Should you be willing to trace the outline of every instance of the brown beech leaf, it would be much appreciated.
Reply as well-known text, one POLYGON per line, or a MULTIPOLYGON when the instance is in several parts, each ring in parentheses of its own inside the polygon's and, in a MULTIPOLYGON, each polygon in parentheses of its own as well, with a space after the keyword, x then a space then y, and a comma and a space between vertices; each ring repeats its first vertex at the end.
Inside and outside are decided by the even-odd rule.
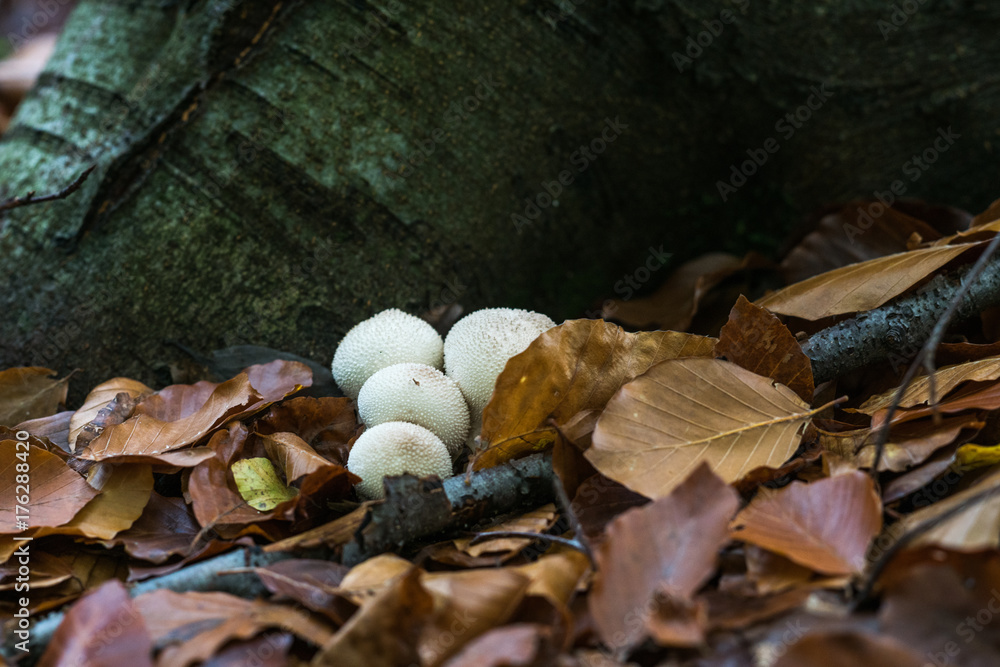
POLYGON ((756 374, 768 377, 790 388, 807 403, 813 400, 814 384, 810 359, 803 351, 794 336, 778 318, 740 295, 730 314, 728 323, 722 327, 716 349, 717 354, 756 374))
POLYGON ((602 640, 615 650, 634 646, 648 634, 660 629, 657 638, 661 643, 673 645, 690 645, 699 641, 704 627, 696 609, 691 609, 693 595, 715 571, 718 551, 728 541, 726 527, 739 505, 737 493, 702 464, 669 495, 642 507, 629 510, 615 519, 608 527, 607 536, 596 555, 597 575, 589 599, 589 607, 602 640), (661 613, 665 611, 658 597, 675 602, 681 613, 672 615, 672 638, 664 632, 661 613))
POLYGON ((163 563, 170 557, 176 555, 188 555, 200 530, 191 510, 182 498, 166 497, 153 491, 151 496, 139 519, 134 522, 131 527, 104 543, 109 547, 122 543, 128 555, 154 563, 163 563))
MULTIPOLYGON (((993 410, 1000 409, 1000 380, 988 383, 971 383, 959 389, 934 406, 922 405, 897 410, 892 421, 894 425, 934 415, 935 412, 946 414, 953 414, 969 410, 993 410)), ((872 416, 871 428, 876 429, 883 425, 888 414, 888 409, 882 409, 875 412, 872 416)))
MULTIPOLYGON (((499 531, 509 531, 537 533, 544 533, 556 520, 556 510, 554 505, 550 503, 535 510, 519 515, 483 530, 484 534, 499 531)), ((471 545, 472 538, 461 538, 454 540, 455 547, 474 557, 489 553, 501 553, 513 555, 519 552, 531 543, 530 539, 515 537, 501 537, 490 539, 482 539, 471 545)))
MULTIPOLYGON (((884 446, 878 470, 902 471, 921 463, 939 449, 955 442, 961 432, 966 430, 966 438, 970 438, 985 425, 973 413, 940 419, 936 425, 930 418, 896 425, 891 429, 888 442, 884 446)), ((825 452, 846 460, 853 468, 872 467, 877 440, 869 428, 832 433, 817 428, 819 445, 825 452)))
POLYGON ((965 553, 938 548, 906 550, 891 561, 878 581, 883 597, 877 614, 881 631, 894 637, 924 657, 923 665, 954 665, 984 667, 1000 664, 1000 624, 995 610, 1000 609, 1000 557, 995 550, 965 553))
POLYGON ((256 422, 255 429, 260 434, 270 434, 284 431, 295 433, 311 446, 316 452, 331 462, 346 465, 351 442, 363 428, 357 419, 354 400, 341 397, 296 397, 270 407, 267 413, 256 422))
MULTIPOLYGON (((252 367, 229 381, 216 385, 202 405, 195 412, 189 412, 191 406, 183 400, 166 401, 161 398, 147 399, 155 408, 156 414, 186 414, 175 421, 167 421, 143 412, 141 403, 136 410, 137 414, 122 423, 110 426, 78 454, 81 458, 97 461, 119 457, 160 454, 195 443, 230 420, 239 419, 253 413, 309 384, 311 380, 311 371, 303 363, 277 360, 263 367, 252 367)), ((178 390, 168 395, 174 398, 185 396, 184 392, 178 390)), ((194 391, 201 397, 202 389, 194 391)))
MULTIPOLYGON (((39 445, 51 451, 61 450, 66 453, 70 453, 68 438, 71 418, 74 413, 73 411, 64 411, 52 415, 22 422, 12 429, 13 433, 23 430, 27 432, 38 441, 39 445)), ((0 439, 3 432, 0 428, 0 439)))
POLYGON ((484 410, 481 439, 486 447, 475 460, 474 470, 491 467, 544 448, 555 441, 558 432, 549 422, 550 417, 556 424, 566 423, 582 410, 601 409, 622 385, 645 372, 657 362, 684 356, 712 356, 716 339, 669 331, 627 333, 621 327, 599 320, 570 320, 543 333, 523 352, 510 359, 498 378, 493 396, 484 410))
POLYGON ((338 613, 337 608, 341 606, 341 599, 335 593, 335 589, 342 581, 348 570, 346 566, 326 560, 297 558, 277 562, 267 566, 253 569, 261 581, 272 593, 285 596, 327 616, 341 624, 356 606, 345 603, 344 615, 338 613))
MULTIPOLYGON (((444 667, 537 667, 560 664, 557 659, 558 647, 553 636, 553 627, 535 623, 514 623, 493 629, 473 641, 446 663, 444 667)), ((577 662, 576 664, 591 664, 612 667, 612 662, 599 662, 589 663, 577 662)))
POLYGON ((260 436, 268 458, 276 463, 284 474, 286 483, 290 485, 311 473, 326 467, 331 467, 335 465, 317 454, 314 449, 296 434, 287 432, 279 432, 273 434, 260 436))
POLYGON ((798 564, 776 553, 763 549, 752 544, 747 544, 744 549, 747 572, 747 579, 753 583, 756 592, 761 595, 766 595, 790 589, 804 590, 810 588, 809 582, 813 579, 813 571, 809 568, 798 564))
POLYGON ((987 224, 995 221, 1000 220, 1000 198, 992 202, 987 208, 986 210, 974 216, 970 224, 970 227, 975 227, 987 224))
POLYGON ((0 371, 0 425, 11 426, 24 421, 48 416, 56 413, 60 404, 65 402, 68 389, 68 377, 61 379, 55 379, 51 377, 56 371, 39 367, 18 367, 0 371))
POLYGON ((623 387, 608 404, 595 429, 592 446, 584 455, 604 475, 647 497, 656 498, 666 495, 699 463, 705 461, 726 482, 733 482, 760 466, 779 467, 795 452, 800 440, 800 430, 820 408, 812 410, 788 388, 721 359, 686 358, 663 362, 623 387))
POLYGON ((485 568, 456 572, 422 573, 420 583, 433 599, 433 614, 429 614, 418 641, 418 651, 423 665, 438 665, 476 637, 508 622, 518 608, 529 586, 528 577, 512 568, 485 568))
POLYGON ((855 574, 864 571, 868 546, 881 528, 881 502, 870 477, 858 470, 807 484, 797 481, 779 490, 761 489, 758 495, 732 522, 731 537, 784 555, 793 561, 819 572, 829 574, 855 574))
MULTIPOLYGON (((940 368, 933 374, 935 395, 939 401, 962 383, 968 381, 986 382, 1000 378, 1000 355, 940 368)), ((931 377, 924 375, 913 380, 903 395, 899 405, 906 408, 930 402, 931 377)), ((880 410, 888 408, 894 401, 898 389, 893 389, 867 399, 856 411, 871 415, 880 410)))
POLYGON ((258 600, 250 601, 222 592, 194 592, 178 593, 168 590, 158 590, 135 597, 134 604, 141 614, 155 643, 159 646, 167 645, 159 657, 158 664, 169 665, 196 664, 208 659, 230 640, 251 638, 268 628, 278 627, 289 631, 314 646, 319 646, 330 640, 332 632, 326 623, 302 610, 258 600))
MULTIPOLYGON (((109 420, 112 414, 120 415, 122 408, 116 405, 108 412, 107 407, 122 393, 135 399, 139 399, 154 392, 149 387, 142 383, 128 378, 118 377, 99 384, 90 391, 83 404, 73 415, 70 421, 69 443, 72 451, 81 448, 98 436, 103 429, 113 423, 119 423, 125 419, 109 420), (86 428, 91 425, 90 436, 78 444, 78 441, 86 428), (105 417, 98 423, 94 423, 103 412, 105 417)), ((131 410, 124 417, 131 417, 131 410)), ((119 400, 119 404, 124 402, 119 400)))
POLYGON ((128 529, 141 515, 151 495, 154 482, 150 464, 140 463, 104 463, 92 467, 88 472, 88 480, 91 486, 99 490, 100 494, 92 500, 67 523, 55 528, 43 528, 36 532, 37 536, 56 534, 74 535, 98 539, 111 539, 120 532, 128 529))
POLYGON ((683 331, 689 326, 703 296, 714 286, 735 272, 747 266, 750 257, 742 259, 726 253, 716 252, 706 254, 691 260, 678 267, 662 285, 651 296, 627 299, 610 299, 602 305, 601 318, 617 320, 628 326, 678 331, 683 331))
POLYGON ((128 666, 133 667, 152 667, 152 640, 142 618, 124 586, 117 580, 111 580, 88 593, 72 606, 56 630, 38 667, 60 667, 64 665, 85 665, 96 667, 128 666))
POLYGON ((231 531, 226 530, 227 526, 239 527, 250 524, 255 525, 266 516, 249 506, 238 493, 230 468, 231 463, 241 455, 248 436, 247 428, 240 422, 232 422, 226 429, 216 432, 207 445, 216 455, 200 463, 192 470, 188 484, 192 508, 200 525, 204 527, 210 526, 227 537, 232 537, 231 531))
POLYGON ((858 200, 835 206, 825 211, 813 230, 786 255, 781 264, 781 269, 787 284, 796 283, 816 275, 841 267, 909 250, 908 241, 915 233, 923 242, 938 240, 944 233, 951 233, 968 225, 968 215, 962 221, 952 216, 941 231, 914 216, 914 211, 908 214, 895 206, 886 209, 883 204, 874 200, 858 200), (871 212, 876 211, 882 211, 877 216, 871 212))
POLYGON ((821 631, 811 633, 789 647, 774 664, 774 667, 849 667, 875 665, 882 667, 924 667, 929 664, 920 653, 910 646, 891 637, 872 634, 862 631, 821 631))
POLYGON ((997 549, 1000 545, 1000 468, 986 475, 972 486, 946 498, 922 507, 886 531, 896 536, 904 534, 920 533, 912 542, 912 546, 930 545, 970 552, 980 550, 997 549), (953 511, 959 512, 941 521, 939 517, 953 511), (966 509, 958 510, 963 504, 966 509))
POLYGON ((407 571, 393 578, 365 603, 316 655, 311 664, 315 667, 326 665, 364 665, 368 667, 394 667, 398 665, 421 664, 418 647, 419 638, 433 611, 433 598, 420 582, 421 570, 410 565, 407 571))
POLYGON ((32 528, 60 526, 68 522, 89 502, 98 494, 79 473, 68 467, 65 461, 57 455, 33 446, 19 447, 17 440, 5 440, 0 443, 0 478, 5 481, 0 487, 0 534, 22 533, 16 522, 20 519, 32 528), (17 465, 25 463, 19 455, 27 459, 28 473, 17 473, 17 465), (17 479, 19 474, 23 474, 28 483, 22 485, 17 479), (26 497, 27 502, 17 502, 26 497))
POLYGON ((810 278, 758 299, 757 304, 775 313, 811 320, 874 309, 908 290, 960 255, 986 243, 981 241, 976 243, 926 248, 890 255, 843 267, 810 278))

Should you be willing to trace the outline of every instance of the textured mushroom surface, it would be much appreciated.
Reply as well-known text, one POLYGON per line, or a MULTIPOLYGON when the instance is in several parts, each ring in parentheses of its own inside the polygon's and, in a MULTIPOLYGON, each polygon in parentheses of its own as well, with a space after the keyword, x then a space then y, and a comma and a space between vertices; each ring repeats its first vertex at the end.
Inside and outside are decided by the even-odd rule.
POLYGON ((472 411, 478 413, 482 411, 492 394, 496 380, 509 358, 523 351, 539 335, 556 324, 547 316, 536 312, 518 309, 496 308, 476 311, 459 320, 450 330, 444 344, 446 374, 457 382, 472 411))
POLYGON ((347 468, 363 480, 355 487, 361 499, 377 499, 384 498, 383 477, 407 473, 420 477, 436 475, 442 479, 452 476, 452 459, 442 440, 425 428, 408 422, 397 421, 383 423, 366 430, 355 442, 348 456, 347 468))
POLYGON ((438 370, 428 365, 415 363, 401 363, 384 368, 373 374, 364 384, 358 397, 358 412, 365 425, 369 427, 392 421, 410 422, 426 428, 439 437, 444 442, 453 458, 460 452, 470 428, 469 411, 464 397, 456 382, 438 370))
POLYGON ((396 309, 388 309, 358 324, 347 333, 338 346, 331 365, 333 377, 343 392, 352 399, 356 399, 366 380, 378 370, 398 363, 407 362, 421 363, 439 369, 443 368, 443 340, 431 325, 419 318, 396 309))

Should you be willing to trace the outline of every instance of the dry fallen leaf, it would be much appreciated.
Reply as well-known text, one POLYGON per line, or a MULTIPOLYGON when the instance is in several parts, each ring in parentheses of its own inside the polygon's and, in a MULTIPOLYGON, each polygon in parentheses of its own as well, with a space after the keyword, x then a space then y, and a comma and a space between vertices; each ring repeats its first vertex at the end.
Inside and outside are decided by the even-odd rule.
POLYGON ((716 354, 756 374, 768 377, 790 388, 807 403, 812 401, 814 389, 811 361, 803 351, 793 335, 779 319, 762 308, 751 303, 741 294, 730 314, 728 323, 722 327, 716 349, 716 354))
POLYGON ((866 556, 869 545, 881 528, 882 505, 870 477, 858 470, 807 484, 796 481, 779 490, 761 489, 758 495, 731 523, 731 537, 781 554, 795 562, 825 574, 856 574, 862 572, 867 564, 866 556))
POLYGON ((168 405, 180 405, 177 413, 186 415, 174 421, 165 421, 142 411, 143 401, 136 410, 137 414, 124 422, 110 426, 77 455, 81 458, 97 461, 139 455, 156 455, 174 450, 197 442, 227 422, 253 413, 309 384, 311 380, 311 373, 306 365, 296 362, 275 361, 263 367, 254 367, 226 382, 215 386, 199 409, 190 412, 191 405, 182 400, 179 404, 150 397, 150 404, 155 406, 155 413, 161 416, 168 405))
POLYGON ((91 591, 72 606, 56 630, 39 664, 40 667, 54 667, 66 665, 86 665, 96 667, 109 667, 117 665, 127 665, 131 667, 152 667, 152 640, 142 618, 121 582, 112 579, 91 591))
MULTIPOLYGON (((86 427, 96 420, 98 416, 116 397, 120 392, 137 399, 153 393, 152 389, 140 382, 126 378, 114 378, 98 385, 90 391, 81 407, 74 412, 70 422, 69 442, 72 452, 77 449, 77 442, 86 427)), ((97 437, 109 423, 100 423, 86 442, 80 443, 81 447, 97 437)))
POLYGON ((871 310, 902 294, 963 253, 975 249, 980 249, 986 242, 919 249, 878 258, 844 267, 815 276, 758 299, 756 303, 772 312, 809 320, 816 320, 837 315, 871 310))
POLYGON ((48 416, 56 413, 60 404, 65 402, 68 389, 68 377, 61 379, 50 378, 56 372, 50 369, 37 367, 19 367, 0 371, 0 425, 13 426, 24 421, 48 416))
POLYGON ((68 522, 98 494, 79 473, 68 467, 65 461, 56 455, 37 447, 18 445, 24 441, 5 440, 0 443, 0 478, 5 482, 0 488, 0 533, 12 534, 22 532, 29 527, 34 528, 60 526, 68 522), (23 520, 23 528, 18 522, 23 520))
MULTIPOLYGON (((939 401, 962 383, 968 381, 991 381, 1000 378, 1000 355, 940 368, 933 375, 935 395, 939 401)), ((924 375, 913 380, 901 398, 899 406, 906 408, 929 402, 930 396, 931 381, 929 376, 924 375)), ((888 408, 893 402, 898 389, 894 388, 866 400, 857 410, 863 413, 871 415, 880 410, 888 408)))
POLYGON ((484 409, 481 440, 488 447, 475 460, 475 470, 491 467, 544 448, 556 440, 557 432, 549 420, 562 425, 585 409, 601 409, 621 386, 663 360, 684 356, 708 356, 713 354, 715 339, 669 331, 628 333, 616 325, 597 320, 572 320, 551 329, 541 335, 523 352, 510 359, 497 381, 493 397, 484 409))
POLYGON ((642 507, 628 510, 608 525, 607 538, 596 555, 598 572, 589 599, 589 607, 602 640, 616 651, 633 646, 645 636, 652 635, 663 644, 686 646, 698 644, 703 639, 704 611, 695 606, 691 597, 715 570, 718 549, 727 542, 726 526, 738 507, 737 493, 702 464, 669 495, 642 507))
POLYGON ((727 361, 699 358, 684 358, 663 362, 623 387, 608 404, 595 429, 592 446, 584 455, 601 473, 650 498, 666 496, 698 463, 705 461, 725 482, 732 482, 760 466, 779 467, 793 454, 799 443, 801 429, 818 410, 812 410, 789 389, 727 361))

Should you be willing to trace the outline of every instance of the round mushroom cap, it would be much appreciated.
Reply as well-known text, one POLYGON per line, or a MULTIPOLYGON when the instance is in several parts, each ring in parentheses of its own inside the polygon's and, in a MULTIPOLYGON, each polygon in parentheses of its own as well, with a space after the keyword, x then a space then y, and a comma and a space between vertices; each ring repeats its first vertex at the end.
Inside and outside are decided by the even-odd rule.
POLYGON ((492 395, 496 380, 509 359, 524 350, 539 335, 556 324, 547 316, 536 312, 519 309, 495 308, 476 311, 459 320, 449 332, 444 344, 446 374, 457 382, 472 411, 481 412, 492 395))
POLYGON ((383 423, 366 430, 355 442, 348 455, 347 469, 363 479, 355 488, 362 499, 377 499, 384 498, 383 477, 407 473, 420 477, 436 475, 442 479, 452 476, 452 459, 442 440, 425 428, 408 422, 397 421, 383 423))
POLYGON ((434 328, 424 320, 396 309, 388 309, 354 326, 343 338, 337 348, 331 366, 334 379, 345 395, 356 400, 365 381, 378 370, 397 363, 408 362, 422 363, 439 369, 443 368, 443 341, 434 328))
POLYGON ((369 427, 392 421, 407 421, 424 427, 440 437, 454 459, 461 450, 470 427, 469 411, 464 397, 456 382, 431 366, 417 363, 400 363, 382 369, 373 374, 364 384, 358 396, 357 407, 362 421, 369 427))

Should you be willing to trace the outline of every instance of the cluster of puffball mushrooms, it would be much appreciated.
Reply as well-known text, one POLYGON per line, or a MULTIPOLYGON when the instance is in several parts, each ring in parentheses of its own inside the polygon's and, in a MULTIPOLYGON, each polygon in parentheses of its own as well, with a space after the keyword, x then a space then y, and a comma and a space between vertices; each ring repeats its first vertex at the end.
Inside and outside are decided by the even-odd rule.
POLYGON ((527 310, 500 308, 475 311, 456 322, 444 340, 428 322, 396 309, 385 310, 353 327, 340 342, 332 362, 332 375, 344 394, 356 401, 360 418, 367 428, 350 450, 347 468, 363 480, 355 487, 362 499, 384 498, 383 477, 407 473, 422 477, 434 474, 443 479, 452 476, 453 464, 467 443, 472 443, 481 427, 483 410, 508 359, 523 351, 539 335, 556 324, 547 316, 527 310))

